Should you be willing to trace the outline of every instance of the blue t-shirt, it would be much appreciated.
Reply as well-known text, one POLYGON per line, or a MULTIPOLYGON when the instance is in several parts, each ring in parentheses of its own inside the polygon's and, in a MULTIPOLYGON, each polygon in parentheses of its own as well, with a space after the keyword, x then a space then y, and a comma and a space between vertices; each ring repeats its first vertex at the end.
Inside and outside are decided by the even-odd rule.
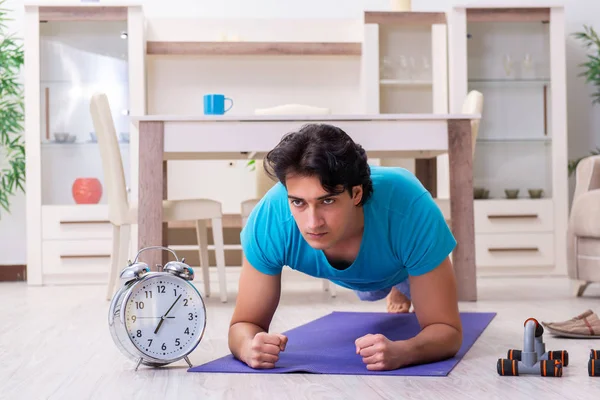
POLYGON ((370 166, 374 192, 364 205, 364 227, 362 240, 357 257, 349 267, 342 270, 334 268, 328 261, 323 251, 312 248, 305 240, 298 228, 291 212, 286 188, 280 182, 273 186, 252 211, 241 234, 241 241, 244 254, 252 266, 263 273, 271 275, 281 273, 284 265, 314 277, 327 279, 343 287, 361 291, 369 291, 389 288, 403 281, 410 275, 421 275, 437 267, 454 249, 456 242, 440 210, 429 193, 415 176, 403 168, 370 166))

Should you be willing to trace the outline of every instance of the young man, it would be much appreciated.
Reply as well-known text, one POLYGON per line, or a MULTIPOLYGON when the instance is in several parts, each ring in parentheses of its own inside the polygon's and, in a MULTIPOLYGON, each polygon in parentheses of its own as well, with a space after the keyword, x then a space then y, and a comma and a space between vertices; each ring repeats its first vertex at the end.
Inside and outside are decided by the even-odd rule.
POLYGON ((280 181, 260 201, 251 214, 241 236, 244 258, 236 304, 229 331, 229 347, 234 356, 253 368, 274 368, 288 340, 280 333, 269 333, 269 327, 280 298, 281 272, 284 265, 315 277, 324 278, 355 291, 360 299, 371 302, 387 297, 387 311, 392 312, 408 312, 412 300, 422 331, 410 340, 394 342, 377 333, 356 339, 356 350, 369 370, 390 370, 413 364, 431 362, 454 356, 462 344, 462 329, 459 316, 453 268, 448 257, 456 243, 440 211, 428 192, 413 175, 401 168, 368 167, 365 151, 342 130, 334 126, 313 124, 287 135, 265 158, 265 171, 280 181))

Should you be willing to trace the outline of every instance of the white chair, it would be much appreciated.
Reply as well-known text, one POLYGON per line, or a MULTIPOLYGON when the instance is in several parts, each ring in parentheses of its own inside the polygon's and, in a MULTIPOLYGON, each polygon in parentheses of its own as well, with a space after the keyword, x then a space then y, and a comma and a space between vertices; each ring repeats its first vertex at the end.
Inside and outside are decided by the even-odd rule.
POLYGON ((600 155, 591 155, 584 158, 578 163, 575 173, 575 190, 571 207, 567 232, 568 275, 576 286, 575 295, 582 296, 587 287, 592 283, 600 283, 600 155))
MULTIPOLYGON (((111 258, 111 264, 107 292, 107 299, 111 298, 114 292, 119 271, 125 267, 127 262, 131 229, 131 225, 137 224, 137 204, 130 204, 127 195, 123 165, 115 128, 107 96, 101 92, 91 96, 90 110, 100 149, 104 178, 104 184, 108 197, 109 219, 113 227, 113 242, 111 258)), ((210 287, 206 220, 211 220, 212 226, 216 261, 219 281, 221 302, 227 302, 227 297, 223 232, 222 223, 222 208, 220 202, 208 199, 186 199, 184 200, 163 200, 163 222, 178 221, 195 221, 200 259, 203 277, 205 296, 210 296, 210 287)))

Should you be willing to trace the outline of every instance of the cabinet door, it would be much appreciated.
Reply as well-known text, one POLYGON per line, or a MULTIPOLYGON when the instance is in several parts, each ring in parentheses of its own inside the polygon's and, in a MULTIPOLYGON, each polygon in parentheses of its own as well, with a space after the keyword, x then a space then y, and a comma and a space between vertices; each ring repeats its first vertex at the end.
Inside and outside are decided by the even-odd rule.
POLYGON ((112 226, 108 220, 108 208, 104 205, 82 205, 78 206, 42 206, 42 236, 44 240, 61 240, 112 239, 112 226))
POLYGON ((553 131, 551 115, 552 108, 551 99, 552 83, 550 79, 550 35, 549 24, 542 21, 519 22, 515 21, 480 21, 467 20, 467 51, 468 91, 477 90, 484 95, 484 105, 474 158, 474 186, 488 193, 486 197, 498 199, 514 197, 523 198, 535 197, 540 191, 545 198, 552 197, 553 168, 552 161, 553 131))
POLYGON ((40 21, 40 129, 41 153, 42 205, 107 204, 106 186, 98 143, 90 112, 90 96, 97 92, 104 92, 109 100, 115 127, 115 134, 121 154, 126 183, 129 181, 129 84, 127 16, 126 11, 123 20, 112 21, 82 20, 58 20, 40 21))

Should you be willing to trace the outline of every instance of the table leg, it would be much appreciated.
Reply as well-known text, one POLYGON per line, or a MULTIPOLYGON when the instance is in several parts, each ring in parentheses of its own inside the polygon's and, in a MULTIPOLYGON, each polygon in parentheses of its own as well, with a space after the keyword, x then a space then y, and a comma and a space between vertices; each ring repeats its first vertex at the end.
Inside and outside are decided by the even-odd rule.
POLYGON ((415 175, 421 182, 427 190, 431 193, 432 197, 437 197, 437 158, 432 158, 428 159, 415 159, 415 175))
MULTIPOLYGON (((162 199, 168 199, 168 165, 166 159, 163 162, 162 175, 163 173, 163 182, 162 199)), ((169 243, 168 236, 169 231, 167 222, 162 222, 162 246, 167 247, 169 243)), ((164 266, 172 258, 174 261, 174 258, 171 253, 163 250, 161 260, 161 265, 164 266)))
POLYGON ((448 145, 450 184, 450 207, 453 233, 458 243, 453 254, 453 261, 457 283, 458 301, 477 301, 477 295, 475 253, 475 242, 474 221, 472 144, 470 119, 462 120, 448 120, 448 145))
MULTIPOLYGON (((164 126, 163 122, 147 121, 141 121, 139 125, 139 190, 138 213, 138 245, 140 249, 151 246, 160 246, 163 242, 163 233, 162 228, 163 210, 162 203, 164 186, 163 167, 164 135, 164 126)), ((161 264, 162 256, 160 250, 148 250, 141 254, 140 259, 147 263, 152 270, 156 270, 156 265, 161 264)))

